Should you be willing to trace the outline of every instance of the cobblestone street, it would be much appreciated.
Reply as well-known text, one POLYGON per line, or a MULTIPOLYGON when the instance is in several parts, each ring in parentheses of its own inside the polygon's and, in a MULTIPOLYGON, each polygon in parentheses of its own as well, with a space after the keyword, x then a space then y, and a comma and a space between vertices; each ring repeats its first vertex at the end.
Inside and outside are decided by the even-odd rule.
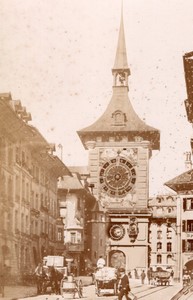
MULTIPOLYGON (((168 287, 166 286, 161 287, 157 287, 151 286, 147 284, 141 285, 140 280, 131 279, 130 284, 132 292, 139 298, 136 299, 146 299, 150 300, 153 299, 160 300, 164 299, 165 300, 170 300, 181 288, 181 284, 175 283, 168 287)), ((5 286, 5 297, 0 297, 0 300, 7 300, 20 299, 18 300, 29 299, 27 300, 36 299, 54 300, 67 299, 65 296, 52 294, 42 295, 37 295, 35 286, 5 286)), ((91 277, 80 277, 83 281, 84 285, 83 294, 83 299, 91 300, 96 299, 104 300, 105 299, 113 300, 117 299, 117 296, 107 295, 102 296, 98 297, 95 293, 95 286, 91 284, 91 277)), ((78 299, 78 294, 77 296, 73 299, 78 299)))

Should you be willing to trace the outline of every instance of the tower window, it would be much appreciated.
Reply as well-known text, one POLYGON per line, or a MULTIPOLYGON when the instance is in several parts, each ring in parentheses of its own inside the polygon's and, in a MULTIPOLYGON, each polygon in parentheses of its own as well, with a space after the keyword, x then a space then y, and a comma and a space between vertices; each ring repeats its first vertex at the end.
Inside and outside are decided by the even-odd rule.
POLYGON ((114 120, 113 125, 116 126, 124 126, 126 121, 126 117, 125 113, 121 112, 123 111, 118 110, 116 111, 112 114, 113 122, 114 120))

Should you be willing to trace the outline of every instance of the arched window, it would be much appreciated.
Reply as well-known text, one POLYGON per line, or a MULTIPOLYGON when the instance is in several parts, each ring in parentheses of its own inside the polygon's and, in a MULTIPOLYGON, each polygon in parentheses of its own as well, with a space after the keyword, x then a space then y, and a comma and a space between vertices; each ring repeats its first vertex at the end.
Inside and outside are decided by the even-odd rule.
POLYGON ((162 232, 161 228, 158 228, 157 233, 157 239, 162 239, 162 232))
POLYGON ((172 244, 173 243, 169 242, 167 244, 167 252, 171 252, 172 250, 172 244))
POLYGON ((162 248, 162 244, 163 243, 159 242, 157 244, 157 250, 161 250, 162 248))
POLYGON ((157 264, 161 264, 162 262, 162 257, 159 253, 157 256, 157 264))
POLYGON ((168 227, 170 228, 167 228, 167 239, 172 239, 172 228, 168 227))
POLYGON ((167 264, 170 265, 172 264, 172 255, 167 255, 167 264))

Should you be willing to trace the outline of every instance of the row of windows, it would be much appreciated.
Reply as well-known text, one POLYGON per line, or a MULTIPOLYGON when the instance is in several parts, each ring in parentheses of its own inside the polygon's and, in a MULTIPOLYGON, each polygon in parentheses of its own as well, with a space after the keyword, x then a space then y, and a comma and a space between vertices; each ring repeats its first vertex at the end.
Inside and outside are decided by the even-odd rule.
POLYGON ((185 240, 187 241, 183 240, 182 243, 182 252, 193 252, 193 240, 185 240))
POLYGON ((185 232, 193 232, 193 220, 183 220, 182 225, 182 231, 185 232))
POLYGON ((70 241, 72 244, 76 244, 81 242, 82 239, 81 234, 80 232, 70 232, 70 241))
MULTIPOLYGON (((27 234, 33 234, 40 235, 41 233, 49 235, 49 238, 54 239, 55 239, 56 226, 54 224, 46 222, 47 221, 40 220, 40 222, 37 220, 32 220, 30 225, 30 220, 29 216, 22 213, 21 216, 17 210, 15 212, 15 220, 14 218, 15 226, 15 233, 17 233, 21 232, 27 234)), ((0 226, 0 231, 5 230, 11 232, 13 231, 13 219, 10 213, 4 212, 1 213, 0 226)), ((62 232, 60 228, 59 227, 58 240, 61 240, 62 236, 62 232)))
POLYGON ((189 210, 193 210, 193 198, 183 198, 183 209, 184 211, 189 210))
POLYGON ((13 160, 13 145, 9 142, 6 141, 5 137, 0 137, 0 161, 2 161, 10 166, 12 164, 13 160))
MULTIPOLYGON (((167 259, 166 263, 169 264, 173 263, 172 262, 172 255, 167 255, 167 256, 166 260, 167 259)), ((162 264, 162 255, 158 254, 157 257, 157 264, 162 264)))
MULTIPOLYGON (((172 250, 172 243, 170 242, 168 242, 166 246, 167 252, 171 252, 172 250)), ((159 242, 157 244, 157 250, 161 250, 162 248, 162 244, 163 243, 159 242)))
MULTIPOLYGON (((166 235, 167 239, 171 239, 172 237, 172 229, 171 228, 167 228, 166 231, 166 235)), ((159 229, 157 231, 157 239, 162 239, 163 237, 162 231, 163 230, 159 229)))

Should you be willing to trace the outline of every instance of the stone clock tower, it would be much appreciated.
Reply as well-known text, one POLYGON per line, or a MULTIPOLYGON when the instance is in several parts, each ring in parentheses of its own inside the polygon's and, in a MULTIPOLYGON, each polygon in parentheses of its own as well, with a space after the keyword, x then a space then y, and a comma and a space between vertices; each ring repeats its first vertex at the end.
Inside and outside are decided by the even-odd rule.
POLYGON ((160 145, 160 134, 158 130, 149 126, 143 121, 138 116, 134 110, 128 97, 128 77, 130 74, 130 70, 128 66, 127 59, 123 20, 121 16, 121 21, 117 49, 114 66, 112 70, 113 80, 113 92, 112 97, 107 108, 101 117, 93 124, 79 131, 78 134, 84 146, 89 152, 89 161, 90 181, 94 186, 93 192, 98 202, 98 207, 95 212, 93 219, 92 245, 91 254, 92 261, 96 261, 101 254, 106 256, 107 264, 110 266, 119 267, 124 266, 127 271, 137 269, 146 268, 148 265, 148 223, 151 215, 148 210, 149 184, 149 160, 153 150, 158 150, 160 145))

